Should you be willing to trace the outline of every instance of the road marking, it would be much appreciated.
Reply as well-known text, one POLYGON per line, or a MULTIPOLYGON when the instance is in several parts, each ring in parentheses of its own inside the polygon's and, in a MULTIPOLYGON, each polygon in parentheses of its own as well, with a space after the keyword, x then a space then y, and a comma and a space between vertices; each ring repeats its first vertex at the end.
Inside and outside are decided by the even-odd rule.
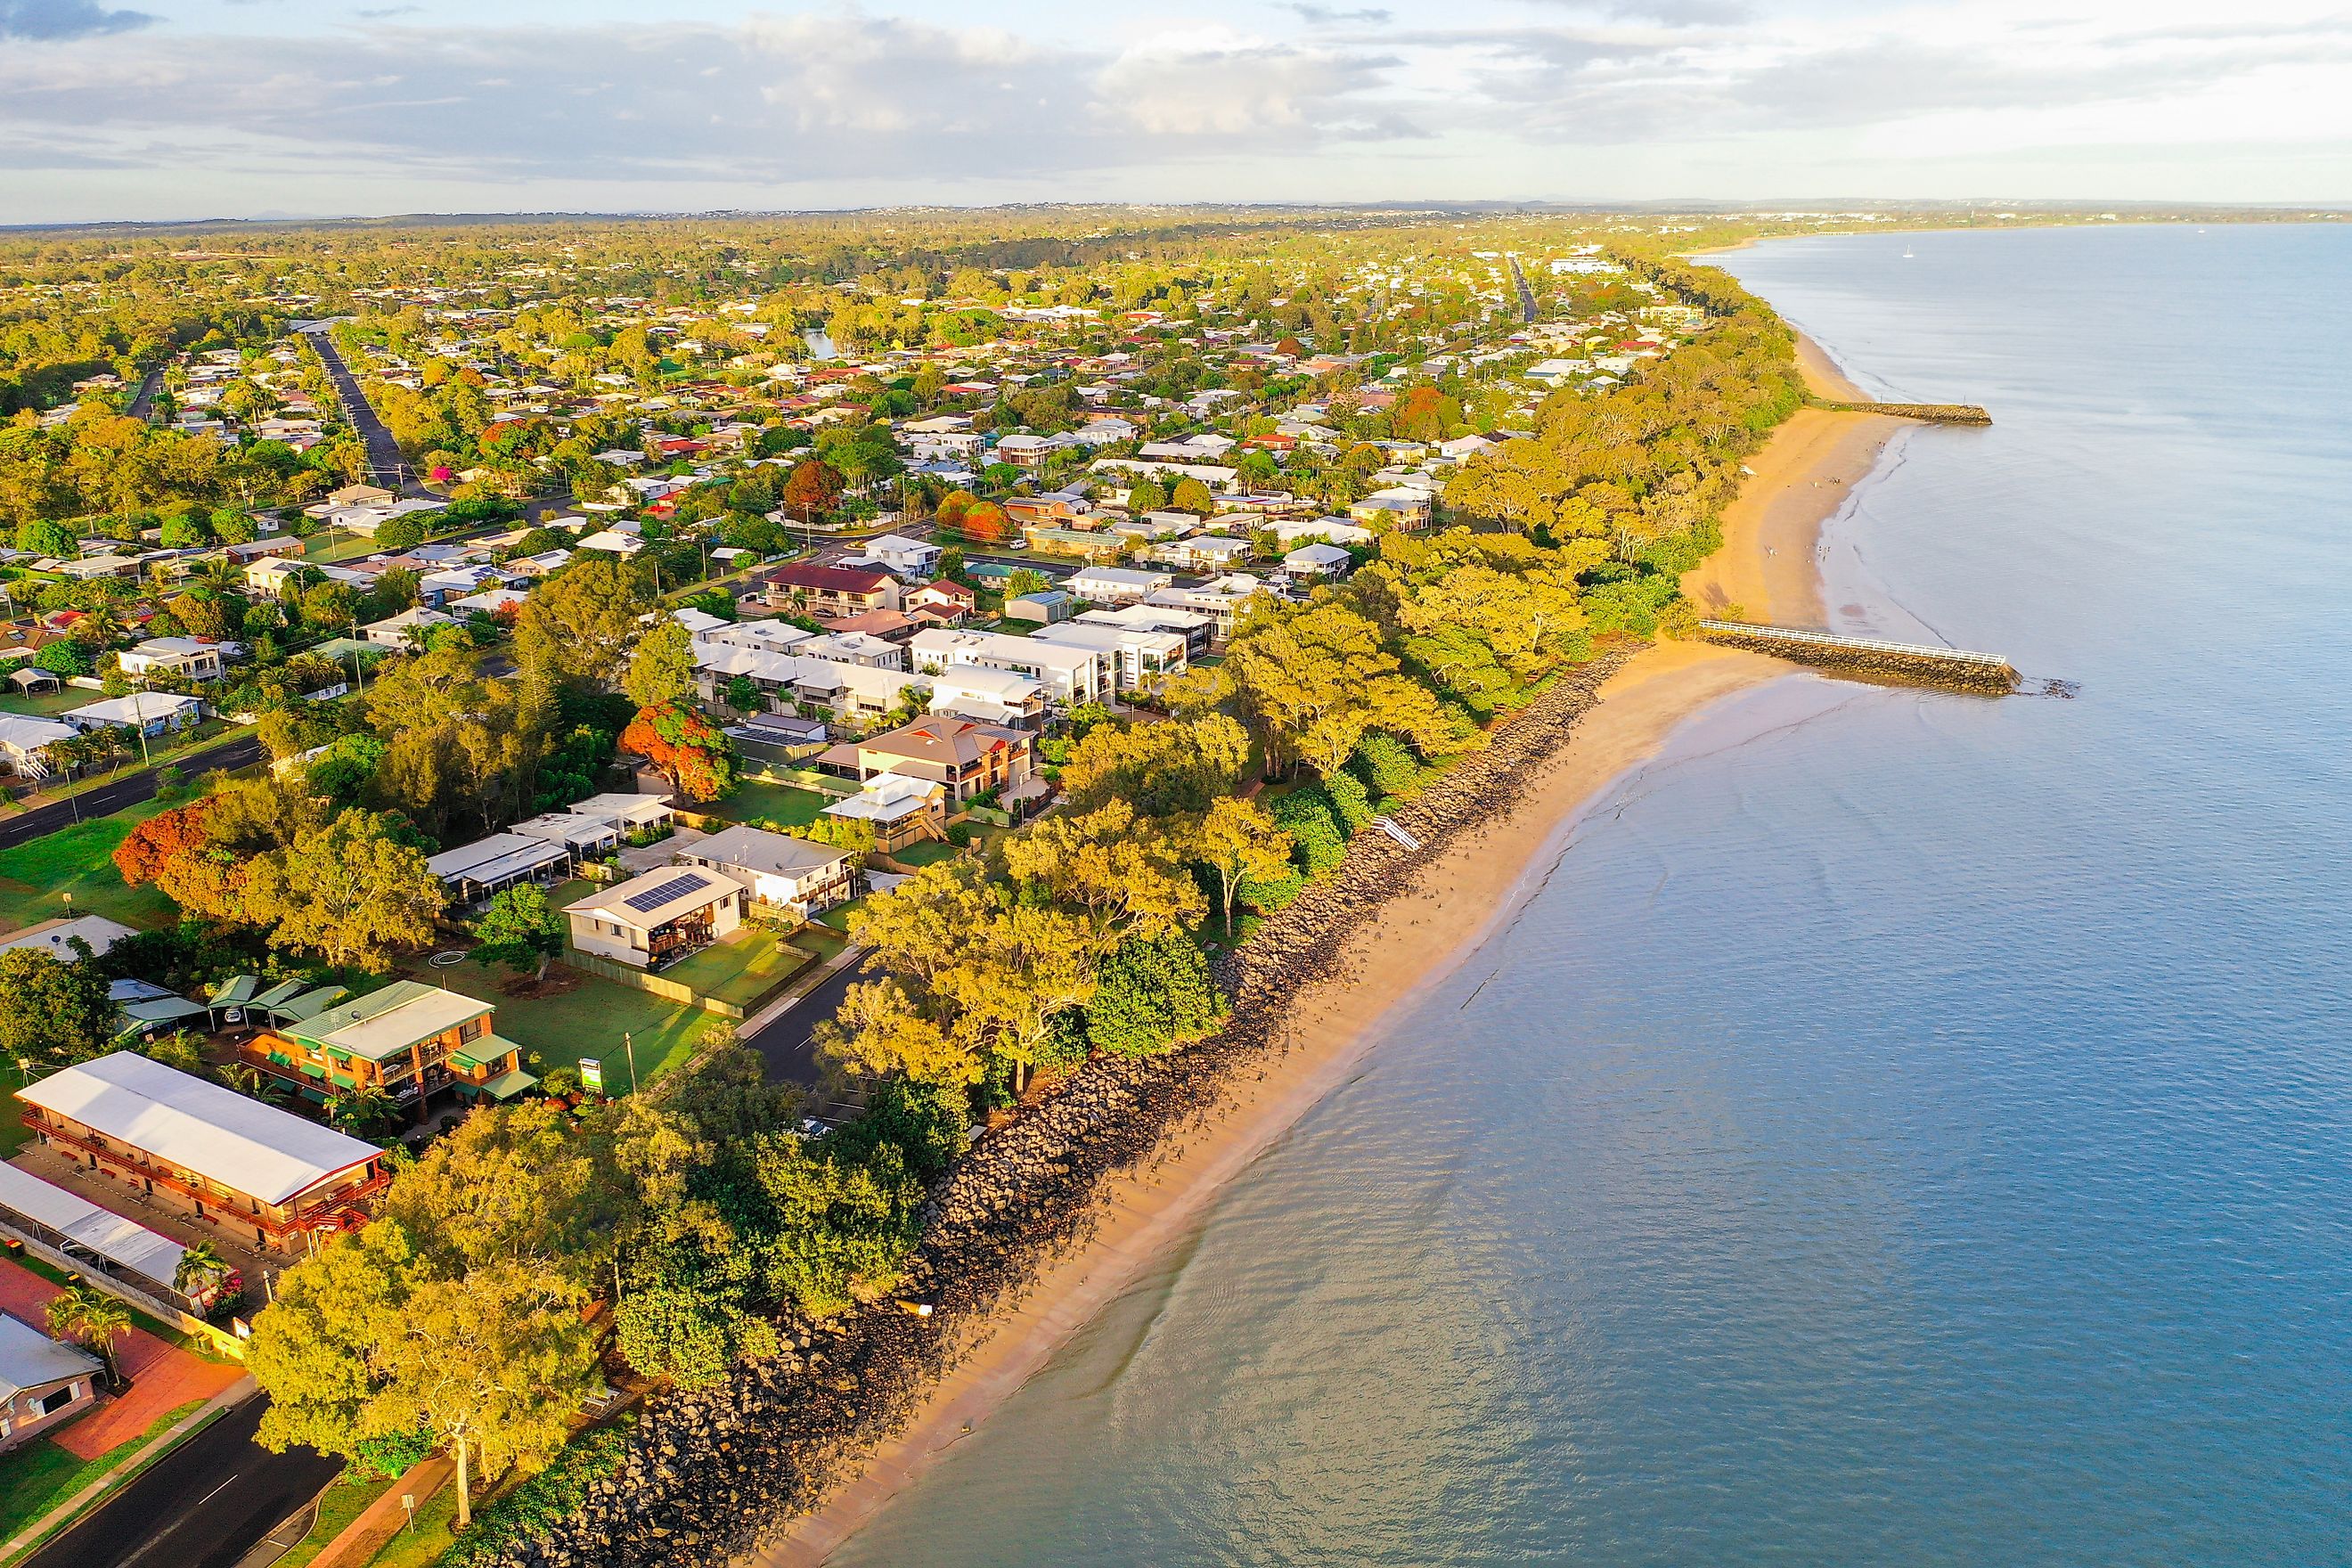
POLYGON ((199 1500, 194 1507, 200 1508, 237 1479, 237 1475, 234 1473, 199 1500))

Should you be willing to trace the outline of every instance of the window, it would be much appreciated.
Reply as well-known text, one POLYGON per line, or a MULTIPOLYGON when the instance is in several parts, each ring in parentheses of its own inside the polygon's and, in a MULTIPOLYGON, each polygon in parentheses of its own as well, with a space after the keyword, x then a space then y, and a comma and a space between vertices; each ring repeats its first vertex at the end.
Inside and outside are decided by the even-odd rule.
POLYGON ((46 1415, 67 1406, 73 1402, 78 1385, 70 1384, 66 1387, 55 1390, 33 1401, 36 1415, 46 1415))
POLYGON ((479 1037, 486 1031, 487 1022, 486 1017, 477 1017, 460 1025, 458 1031, 458 1037, 461 1044, 479 1037))

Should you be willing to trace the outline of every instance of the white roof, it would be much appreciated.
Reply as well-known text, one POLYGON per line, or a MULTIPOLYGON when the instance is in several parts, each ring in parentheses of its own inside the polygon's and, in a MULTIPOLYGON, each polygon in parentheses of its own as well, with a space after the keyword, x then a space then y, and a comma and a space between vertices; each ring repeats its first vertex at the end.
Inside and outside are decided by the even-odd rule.
POLYGON ((446 883, 464 880, 485 884, 541 868, 565 857, 565 847, 541 836, 504 832, 429 857, 428 868, 446 883))
POLYGON ((608 792, 595 795, 575 803, 567 809, 572 814, 622 825, 641 826, 664 820, 671 815, 668 796, 661 794, 608 792))
POLYGON ((185 1248, 179 1243, 92 1204, 77 1194, 11 1165, 0 1163, 0 1205, 63 1235, 105 1258, 158 1283, 171 1286, 185 1248))
POLYGON ((869 780, 859 795, 833 802, 822 809, 822 814, 849 819, 892 822, 920 812, 928 801, 944 795, 944 786, 935 782, 887 773, 869 780))
POLYGON ((268 1203, 279 1204, 379 1154, 376 1147, 126 1050, 71 1067, 17 1090, 18 1099, 79 1122, 157 1159, 268 1203))
POLYGON ((57 720, 29 715, 0 714, 0 745, 28 753, 78 733, 74 727, 57 720))
POLYGON ((98 915, 50 920, 0 937, 0 950, 22 947, 38 948, 61 962, 76 957, 68 944, 76 936, 87 942, 94 954, 104 953, 121 940, 136 934, 134 929, 98 915))
POLYGON ((162 719, 202 705, 200 699, 189 695, 140 690, 119 698, 106 699, 68 710, 66 717, 92 722, 134 726, 149 720, 162 719))
POLYGON ((12 1403, 18 1394, 47 1384, 93 1375, 102 1368, 99 1359, 84 1350, 55 1341, 16 1318, 0 1313, 0 1398, 12 1403))

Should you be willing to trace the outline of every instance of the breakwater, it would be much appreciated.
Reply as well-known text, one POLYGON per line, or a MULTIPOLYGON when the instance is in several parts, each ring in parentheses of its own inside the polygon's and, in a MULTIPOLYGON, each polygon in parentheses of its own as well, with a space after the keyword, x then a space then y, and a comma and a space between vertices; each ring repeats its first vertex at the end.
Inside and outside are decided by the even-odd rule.
POLYGON ((1872 401, 1818 401, 1812 405, 1833 411, 1881 415, 1932 423, 1989 426, 1993 422, 1988 411, 1979 405, 1933 404, 1916 404, 1872 401))
POLYGON ((1840 673, 1898 679, 1995 695, 2015 691, 2021 677, 2005 658, 1996 655, 1742 622, 1703 620, 1700 630, 1709 641, 1788 659, 1840 673))
POLYGON ((822 1324, 788 1322, 784 1353, 742 1365, 713 1389, 677 1392, 654 1403, 615 1474, 590 1484, 584 1506, 498 1559, 498 1568, 616 1568, 728 1562, 774 1540, 909 1419, 928 1390, 982 1342, 993 1319, 1023 1300, 1045 1265, 1093 1237, 1107 1183, 1174 1152, 1221 1110, 1228 1085, 1263 1069, 1287 1050, 1287 1010, 1301 992, 1318 982, 1352 978, 1343 953, 1350 933, 1391 914, 1427 857, 1489 828, 1525 795, 1527 774, 1564 745, 1632 649, 1617 649, 1564 676, 1392 817, 1421 849, 1372 828, 1358 834, 1341 868, 1263 922, 1252 942, 1217 965, 1233 1016, 1219 1034, 1168 1057, 1091 1060, 1049 1100, 982 1139, 929 1198, 923 1237, 898 1294, 822 1324), (930 1304, 928 1317, 904 1311, 902 1299, 930 1304))

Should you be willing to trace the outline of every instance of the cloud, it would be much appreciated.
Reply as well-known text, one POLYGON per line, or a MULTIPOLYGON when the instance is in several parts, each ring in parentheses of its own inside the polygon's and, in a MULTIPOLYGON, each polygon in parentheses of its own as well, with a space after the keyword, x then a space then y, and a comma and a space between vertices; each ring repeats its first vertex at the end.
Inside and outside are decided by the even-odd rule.
POLYGON ((159 18, 149 14, 127 9, 104 9, 91 0, 0 0, 0 37, 36 40, 66 40, 124 32, 150 26, 159 18))
POLYGON ((1754 16, 1753 8, 1738 0, 1620 0, 1609 9, 1608 16, 1618 20, 1646 20, 1675 27, 1727 26, 1750 20, 1754 16))
POLYGON ((1385 8, 1339 9, 1294 0, 1285 7, 1312 26, 1359 25, 1379 26, 1392 20, 1393 12, 1385 8))

